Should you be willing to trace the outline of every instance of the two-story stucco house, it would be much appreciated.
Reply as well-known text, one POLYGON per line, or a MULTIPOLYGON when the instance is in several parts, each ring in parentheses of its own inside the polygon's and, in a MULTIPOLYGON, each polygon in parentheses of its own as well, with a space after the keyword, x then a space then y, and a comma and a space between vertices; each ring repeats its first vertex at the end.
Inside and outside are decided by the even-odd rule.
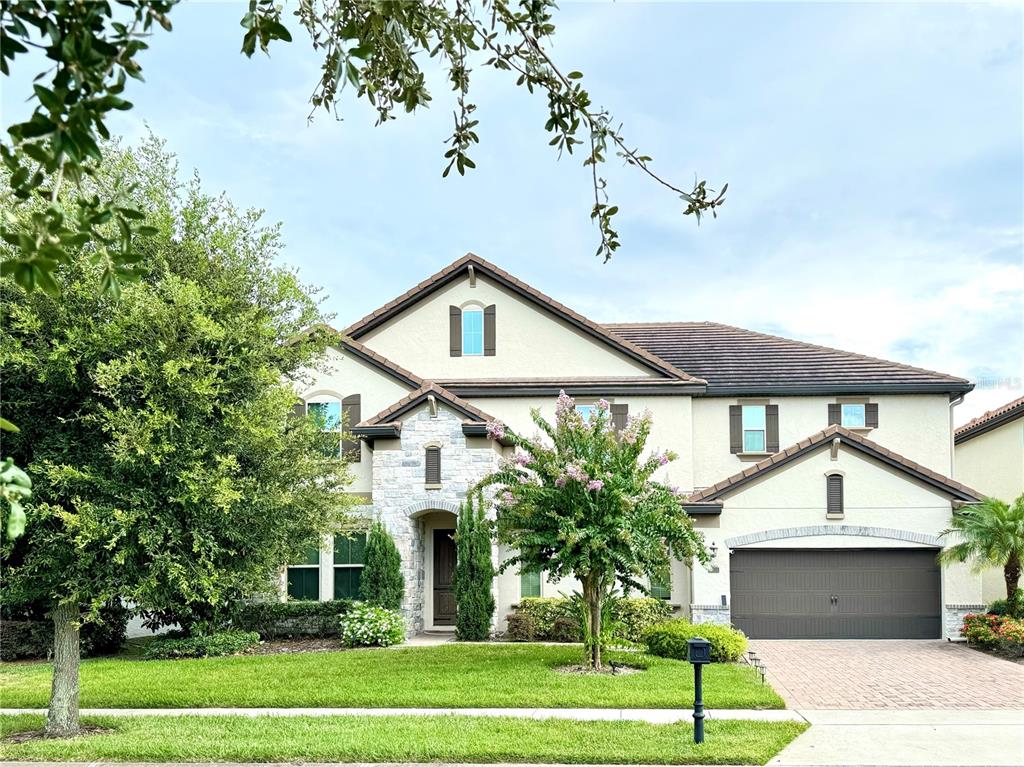
MULTIPOLYGON (((954 433, 955 454, 954 477, 984 494, 1011 503, 1024 492, 1024 396, 987 412, 956 429, 954 433)), ((983 596, 986 602, 1006 596, 1003 573, 1000 568, 991 568, 985 571, 983 578, 983 596)))
MULTIPOLYGON (((709 568, 676 562, 670 583, 653 584, 653 591, 696 621, 731 622, 754 637, 935 637, 956 635, 962 613, 980 606, 982 580, 964 565, 940 569, 934 559, 954 507, 978 500, 976 492, 952 479, 952 408, 973 385, 957 377, 709 322, 598 324, 471 253, 344 329, 311 387, 300 394, 309 410, 350 424, 353 440, 342 446, 355 458, 353 491, 365 499, 364 512, 385 522, 401 548, 406 586, 404 610, 411 631, 443 629, 454 625, 452 530, 464 494, 510 450, 487 436, 486 424, 493 419, 532 434, 531 407, 553 418, 555 397, 563 389, 583 407, 606 398, 619 420, 649 408, 654 418, 649 448, 673 450, 682 457, 666 467, 662 478, 689 493, 685 507, 715 556, 709 568)), ((326 599, 356 595, 362 554, 360 540, 338 538, 287 570, 286 591, 294 598, 326 599)), ((496 579, 496 629, 523 595, 557 595, 575 584, 548 582, 541 574, 505 572, 496 579)))

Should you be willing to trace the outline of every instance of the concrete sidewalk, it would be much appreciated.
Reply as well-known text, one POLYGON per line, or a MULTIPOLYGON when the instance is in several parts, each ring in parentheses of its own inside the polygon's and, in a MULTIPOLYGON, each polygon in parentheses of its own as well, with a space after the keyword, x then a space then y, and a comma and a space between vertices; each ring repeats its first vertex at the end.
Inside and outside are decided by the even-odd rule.
MULTIPOLYGON (((256 717, 263 716, 283 717, 306 716, 455 716, 506 717, 540 719, 552 718, 591 721, 609 721, 626 720, 665 724, 680 722, 692 722, 692 709, 530 708, 171 708, 149 709, 105 708, 84 708, 79 711, 81 716, 238 716, 256 717)), ((804 721, 799 713, 792 710, 717 710, 709 709, 704 712, 709 720, 804 721)), ((46 709, 0 708, 0 714, 46 714, 46 709)))
POLYGON ((1019 767, 1024 764, 1024 709, 917 709, 909 710, 799 710, 811 726, 768 763, 777 767, 792 767, 857 765, 864 767, 898 766, 903 767, 1019 767))

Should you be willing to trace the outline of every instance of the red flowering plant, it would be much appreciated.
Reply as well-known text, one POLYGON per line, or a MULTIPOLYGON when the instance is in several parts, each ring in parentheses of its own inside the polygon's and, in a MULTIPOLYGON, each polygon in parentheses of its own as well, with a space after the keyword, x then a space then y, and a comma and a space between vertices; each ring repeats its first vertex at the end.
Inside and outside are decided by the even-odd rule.
POLYGON ((1024 622, 1005 615, 981 614, 969 614, 964 617, 963 629, 962 633, 970 643, 988 647, 998 647, 1004 651, 1016 655, 1024 655, 1024 622))
POLYGON ((498 540, 516 552, 501 564, 503 569, 517 564, 523 571, 543 571, 551 578, 574 577, 582 586, 583 625, 588 664, 596 670, 602 667, 601 655, 606 633, 602 618, 617 586, 648 593, 646 582, 667 580, 671 559, 708 561, 702 535, 694 529, 678 489, 653 478, 655 474, 677 457, 672 452, 646 452, 651 426, 650 413, 630 417, 617 432, 608 403, 602 400, 582 414, 572 398, 561 392, 556 402, 555 423, 548 423, 535 408, 530 415, 540 432, 530 440, 516 434, 497 421, 488 425, 490 435, 511 442, 516 452, 497 471, 482 480, 481 485, 496 487, 496 527, 498 540))

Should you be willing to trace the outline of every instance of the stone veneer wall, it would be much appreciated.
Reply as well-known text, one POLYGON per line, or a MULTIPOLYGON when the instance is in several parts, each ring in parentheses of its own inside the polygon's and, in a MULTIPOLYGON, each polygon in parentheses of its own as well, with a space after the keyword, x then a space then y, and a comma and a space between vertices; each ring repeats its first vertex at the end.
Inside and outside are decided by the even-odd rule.
POLYGON ((967 614, 985 612, 987 608, 986 604, 945 604, 944 611, 945 636, 951 639, 962 638, 963 619, 967 614))
POLYGON ((492 443, 485 442, 483 438, 469 439, 462 432, 462 417, 439 403, 436 417, 431 417, 427 405, 403 419, 399 449, 375 449, 373 453, 373 512, 386 526, 393 536, 402 558, 402 570, 405 581, 404 615, 409 632, 423 631, 425 623, 425 600, 424 565, 425 542, 423 521, 412 515, 422 515, 432 510, 448 511, 456 514, 469 489, 484 476, 498 466, 500 455, 492 443), (441 489, 427 489, 425 485, 425 447, 429 444, 439 444, 441 448, 441 489))
POLYGON ((690 604, 690 622, 694 624, 710 623, 724 625, 731 625, 731 609, 729 606, 715 605, 704 605, 690 604))

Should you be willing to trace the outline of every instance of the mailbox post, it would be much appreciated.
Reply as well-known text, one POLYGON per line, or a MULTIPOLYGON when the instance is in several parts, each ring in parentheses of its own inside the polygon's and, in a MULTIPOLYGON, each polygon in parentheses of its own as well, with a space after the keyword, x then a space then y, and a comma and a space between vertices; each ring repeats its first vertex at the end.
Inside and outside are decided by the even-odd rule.
POLYGON ((688 639, 688 659, 694 667, 694 742, 700 744, 704 742, 704 708, 702 696, 702 667, 711 661, 710 652, 711 646, 708 641, 699 637, 688 639))

